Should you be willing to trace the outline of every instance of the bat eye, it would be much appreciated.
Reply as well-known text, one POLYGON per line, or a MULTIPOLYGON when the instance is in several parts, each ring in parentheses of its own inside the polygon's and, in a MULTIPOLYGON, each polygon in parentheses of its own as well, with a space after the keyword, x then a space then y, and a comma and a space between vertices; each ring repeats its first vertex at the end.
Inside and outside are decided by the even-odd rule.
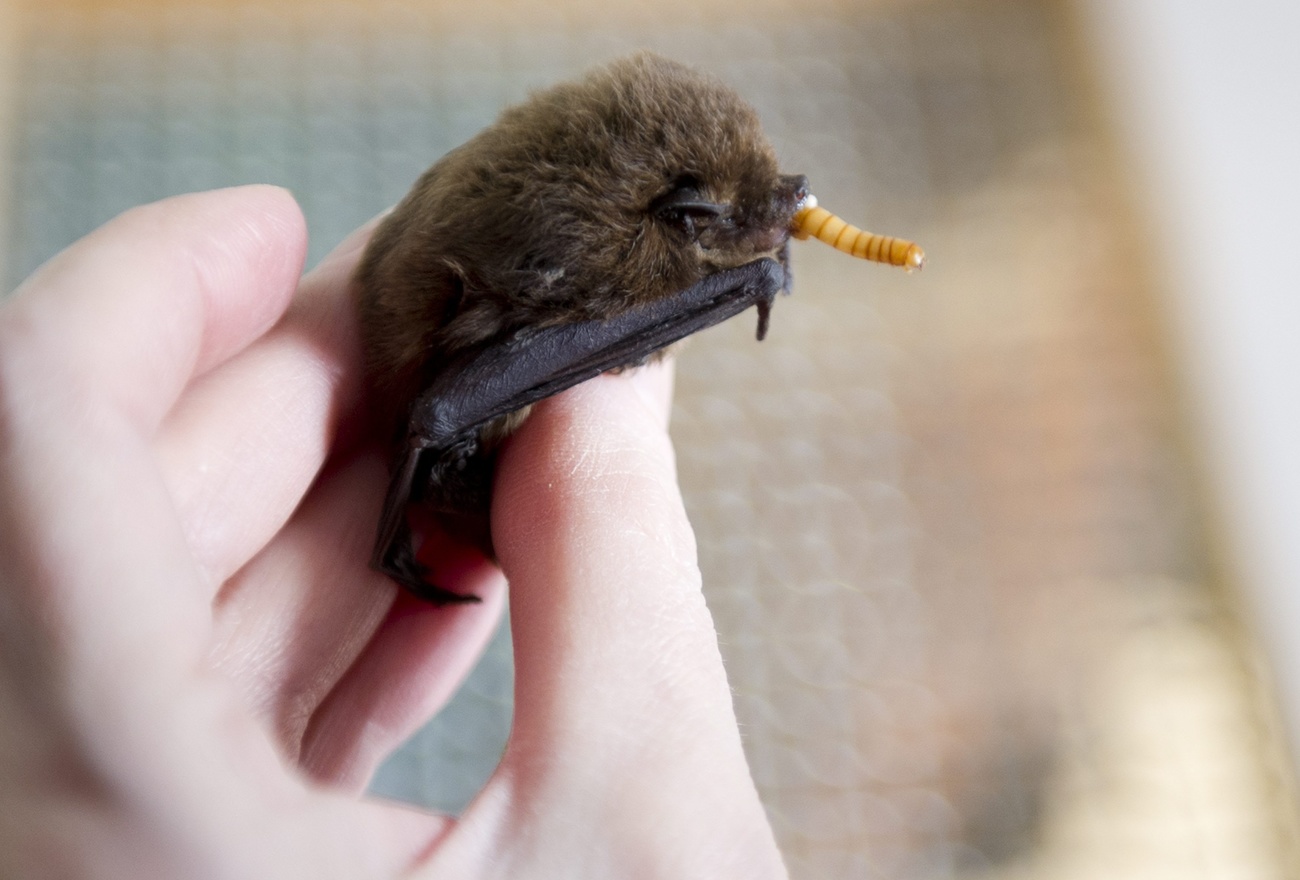
POLYGON ((727 206, 711 202, 702 197, 694 185, 681 185, 656 199, 650 207, 651 215, 694 238, 699 229, 727 216, 727 206))
POLYGON ((730 224, 730 218, 722 216, 720 210, 711 210, 714 206, 704 207, 677 207, 670 210, 659 212, 659 217, 670 225, 693 237, 697 235, 703 229, 717 222, 730 224))

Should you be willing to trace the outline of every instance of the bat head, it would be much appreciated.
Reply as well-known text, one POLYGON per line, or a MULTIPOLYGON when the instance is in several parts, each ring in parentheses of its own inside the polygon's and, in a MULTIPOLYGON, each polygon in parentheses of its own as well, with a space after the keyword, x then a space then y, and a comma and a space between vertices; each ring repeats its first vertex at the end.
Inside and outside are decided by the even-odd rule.
POLYGON ((465 260, 495 275, 482 281, 485 289, 517 289, 521 298, 568 305, 596 317, 683 289, 715 271, 778 254, 785 244, 796 206, 807 191, 803 177, 782 175, 753 108, 730 88, 712 77, 645 51, 594 70, 580 80, 555 86, 506 111, 498 122, 447 159, 467 166, 456 171, 465 205, 446 205, 440 214, 478 225, 476 233, 462 237, 480 249, 465 260))
POLYGON ((664 283, 644 295, 662 295, 698 280, 703 275, 775 254, 784 246, 797 204, 807 193, 807 181, 800 176, 783 176, 754 109, 726 84, 688 67, 649 53, 639 53, 596 72, 586 82, 606 103, 601 109, 609 141, 601 144, 621 207, 622 227, 616 231, 624 259, 633 266, 655 266, 664 283))

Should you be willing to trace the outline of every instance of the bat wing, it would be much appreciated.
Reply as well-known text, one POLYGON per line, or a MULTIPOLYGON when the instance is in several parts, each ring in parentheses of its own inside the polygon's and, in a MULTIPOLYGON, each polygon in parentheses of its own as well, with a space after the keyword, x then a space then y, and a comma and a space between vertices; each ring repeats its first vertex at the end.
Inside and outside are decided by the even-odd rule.
POLYGON ((612 318, 529 329, 466 354, 443 370, 415 400, 411 410, 406 444, 394 466, 371 564, 416 594, 437 602, 477 601, 476 597, 457 594, 429 582, 430 570, 417 560, 405 509, 411 501, 427 504, 437 511, 455 513, 467 504, 480 503, 486 512, 486 496, 476 501, 454 496, 455 475, 483 464, 478 435, 487 423, 609 370, 642 362, 659 349, 757 305, 760 313, 760 339, 775 294, 788 288, 786 267, 774 259, 763 259, 715 273, 677 294, 632 309, 612 318))

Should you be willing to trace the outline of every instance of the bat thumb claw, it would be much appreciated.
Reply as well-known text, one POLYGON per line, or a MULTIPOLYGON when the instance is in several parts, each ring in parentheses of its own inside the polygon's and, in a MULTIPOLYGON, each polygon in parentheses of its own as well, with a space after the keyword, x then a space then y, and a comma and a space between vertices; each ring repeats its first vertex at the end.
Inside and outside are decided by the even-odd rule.
POLYGON ((758 321, 756 335, 757 341, 763 341, 767 334, 770 322, 770 318, 774 297, 770 297, 759 300, 756 304, 758 312, 758 321))

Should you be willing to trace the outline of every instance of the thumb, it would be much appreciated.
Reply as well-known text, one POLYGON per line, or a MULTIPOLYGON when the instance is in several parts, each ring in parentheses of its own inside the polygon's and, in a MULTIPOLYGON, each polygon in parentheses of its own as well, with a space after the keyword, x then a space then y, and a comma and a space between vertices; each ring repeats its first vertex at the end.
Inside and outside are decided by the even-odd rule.
MULTIPOLYGON (((509 580, 516 659, 516 717, 510 745, 496 778, 462 822, 461 831, 509 819, 535 826, 510 837, 528 849, 526 864, 565 865, 557 847, 585 854, 581 863, 613 869, 629 856, 625 870, 645 875, 690 876, 783 876, 783 869, 744 758, 712 619, 704 603, 693 536, 676 482, 672 448, 665 429, 666 367, 652 367, 629 374, 601 377, 541 403, 501 455, 494 495, 493 532, 502 566, 509 580), (512 806, 494 817, 481 816, 494 804, 512 806)), ((501 829, 483 828, 479 841, 501 840, 501 829)))

